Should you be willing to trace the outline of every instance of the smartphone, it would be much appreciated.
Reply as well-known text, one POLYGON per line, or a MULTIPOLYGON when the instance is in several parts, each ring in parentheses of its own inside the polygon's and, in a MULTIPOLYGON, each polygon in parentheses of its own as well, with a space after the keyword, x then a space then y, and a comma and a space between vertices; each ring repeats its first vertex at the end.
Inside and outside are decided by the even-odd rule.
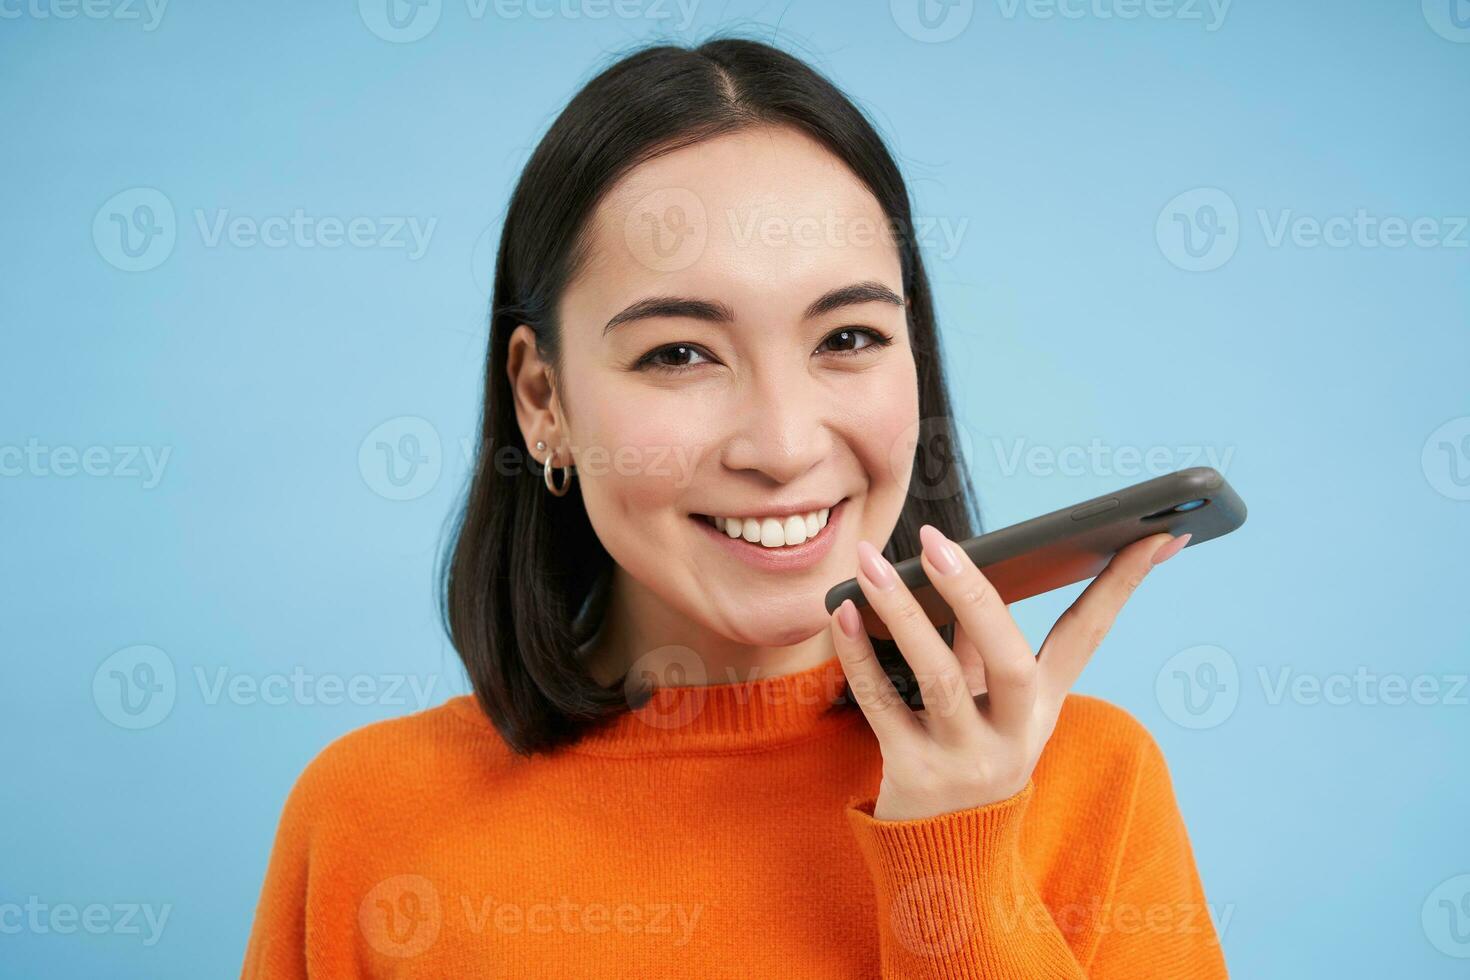
MULTIPOLYGON (((1173 535, 1192 534, 1187 549, 1231 532, 1246 520, 1246 505, 1218 471, 1209 467, 1193 467, 1165 475, 958 543, 986 576, 1007 604, 1097 576, 1117 551, 1138 540, 1165 531, 1173 535)), ((937 627, 954 621, 953 611, 929 582, 918 556, 895 563, 895 570, 937 627)), ((891 640, 887 627, 870 607, 855 577, 829 589, 824 602, 830 615, 845 599, 852 599, 862 615, 869 635, 891 640)))

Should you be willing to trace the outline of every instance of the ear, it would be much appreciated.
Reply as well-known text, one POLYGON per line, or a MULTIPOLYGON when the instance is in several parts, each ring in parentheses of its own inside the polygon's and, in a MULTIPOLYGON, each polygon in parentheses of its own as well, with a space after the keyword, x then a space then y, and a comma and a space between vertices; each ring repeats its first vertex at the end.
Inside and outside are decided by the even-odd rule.
POLYGON ((508 344, 506 367, 518 422, 524 440, 528 447, 540 440, 555 448, 561 441, 561 410, 556 390, 554 373, 550 364, 542 358, 532 328, 521 323, 513 331, 508 344))

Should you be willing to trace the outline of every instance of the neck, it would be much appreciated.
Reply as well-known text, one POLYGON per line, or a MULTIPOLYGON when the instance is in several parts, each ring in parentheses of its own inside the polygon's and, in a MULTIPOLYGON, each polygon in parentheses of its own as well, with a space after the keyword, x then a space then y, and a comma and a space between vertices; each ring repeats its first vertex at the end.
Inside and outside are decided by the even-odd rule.
POLYGON ((670 608, 615 565, 606 612, 599 633, 584 648, 584 661, 596 682, 609 688, 623 683, 633 671, 638 682, 652 680, 659 686, 695 686, 739 683, 807 671, 836 657, 829 630, 824 628, 807 638, 785 645, 748 644, 698 624, 670 608))

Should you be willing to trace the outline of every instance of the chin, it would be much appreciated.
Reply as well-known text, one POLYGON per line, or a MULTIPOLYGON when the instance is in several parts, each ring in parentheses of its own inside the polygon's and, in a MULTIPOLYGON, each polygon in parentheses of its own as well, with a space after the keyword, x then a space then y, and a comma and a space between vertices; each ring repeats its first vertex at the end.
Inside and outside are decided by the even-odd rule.
POLYGON ((755 629, 743 628, 728 634, 733 641, 746 645, 760 647, 780 647, 793 646, 808 640, 826 627, 827 619, 821 612, 821 599, 816 597, 810 604, 802 603, 800 608, 808 611, 804 612, 792 611, 788 616, 778 608, 761 614, 766 617, 777 621, 755 629), (817 612, 810 611, 815 607, 817 612))

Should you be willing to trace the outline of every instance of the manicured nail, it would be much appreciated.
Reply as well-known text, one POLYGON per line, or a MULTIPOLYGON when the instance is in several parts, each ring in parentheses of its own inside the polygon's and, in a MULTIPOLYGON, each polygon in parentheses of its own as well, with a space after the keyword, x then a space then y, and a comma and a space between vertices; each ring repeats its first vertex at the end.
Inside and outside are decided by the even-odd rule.
POLYGON ((838 609, 837 616, 840 627, 849 639, 856 639, 862 628, 860 615, 851 599, 845 599, 838 609))
POLYGON ((897 583, 897 576, 891 565, 872 544, 865 540, 860 540, 858 546, 860 565, 864 573, 873 584, 883 591, 892 591, 897 583))
POLYGON ((954 548, 943 533, 931 525, 925 524, 919 529, 924 553, 941 574, 951 575, 959 573, 962 567, 954 548))
POLYGON ((1185 547, 1191 537, 1191 533, 1185 533, 1162 546, 1155 554, 1152 559, 1152 564, 1157 565, 1162 563, 1172 557, 1185 547))

